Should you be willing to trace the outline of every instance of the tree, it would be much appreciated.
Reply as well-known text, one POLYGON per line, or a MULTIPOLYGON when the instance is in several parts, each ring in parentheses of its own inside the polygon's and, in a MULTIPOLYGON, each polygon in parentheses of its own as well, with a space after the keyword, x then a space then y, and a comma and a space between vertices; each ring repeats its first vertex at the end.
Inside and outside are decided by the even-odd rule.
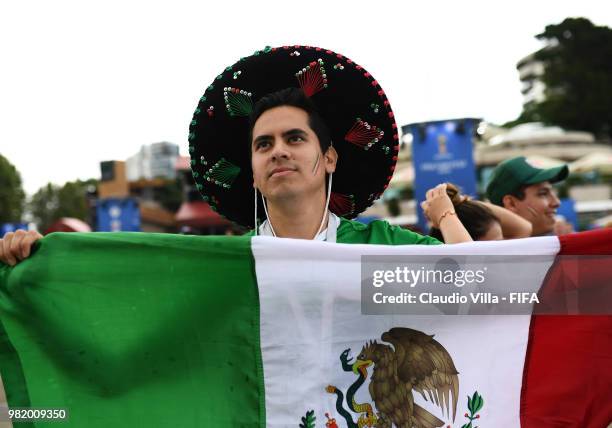
POLYGON ((89 205, 87 200, 87 196, 88 187, 97 182, 93 180, 82 181, 78 180, 74 182, 68 182, 61 186, 56 185, 49 183, 37 191, 32 197, 30 201, 30 209, 39 229, 43 231, 49 227, 54 222, 60 218, 65 217, 70 217, 88 221, 90 216, 89 205))
POLYGON ((154 189, 154 200, 159 201, 164 208, 173 212, 176 212, 179 208, 183 201, 183 192, 182 181, 178 178, 174 180, 167 180, 163 186, 154 189))
POLYGON ((0 223, 20 222, 23 213, 25 194, 22 188, 21 176, 17 170, 5 157, 0 154, 0 223))
POLYGON ((540 79, 546 85, 544 101, 525 105, 523 113, 515 123, 537 121, 560 126, 564 128, 589 131, 599 137, 608 139, 612 137, 612 29, 604 26, 597 26, 584 18, 568 18, 559 24, 546 26, 545 31, 535 37, 546 42, 546 47, 535 53, 535 58, 544 64, 544 72, 540 79))

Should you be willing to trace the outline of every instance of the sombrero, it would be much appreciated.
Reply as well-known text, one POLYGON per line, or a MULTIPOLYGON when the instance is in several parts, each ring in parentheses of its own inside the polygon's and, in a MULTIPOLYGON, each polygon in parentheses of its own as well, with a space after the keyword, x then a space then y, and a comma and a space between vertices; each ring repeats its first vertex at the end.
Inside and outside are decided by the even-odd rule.
MULTIPOLYGON (((312 101, 329 128, 334 146, 338 153, 338 161, 333 180, 330 210, 340 216, 350 219, 362 212, 378 198, 386 188, 393 174, 399 150, 397 128, 392 110, 385 93, 373 76, 360 66, 342 55, 322 48, 296 45, 274 48, 266 47, 224 69, 208 87, 200 99, 189 128, 189 148, 193 176, 198 190, 213 209, 229 219, 244 226, 254 227, 254 207, 248 117, 257 101, 265 95, 290 87, 301 88, 312 101)), ((266 218, 260 204, 259 218, 266 218)))

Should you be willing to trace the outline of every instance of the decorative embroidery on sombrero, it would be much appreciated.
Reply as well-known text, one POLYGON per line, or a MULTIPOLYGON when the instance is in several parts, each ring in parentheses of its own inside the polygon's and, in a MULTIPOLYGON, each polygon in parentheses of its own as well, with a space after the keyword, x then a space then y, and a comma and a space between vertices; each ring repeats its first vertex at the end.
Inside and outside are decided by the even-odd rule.
POLYGON ((353 213, 355 209, 355 200, 354 195, 349 195, 333 192, 332 191, 330 199, 330 210, 339 216, 345 216, 349 215, 353 213))
POLYGON ((328 87, 328 83, 323 60, 319 58, 317 61, 310 62, 309 65, 296 73, 297 78, 300 86, 306 95, 306 96, 310 97, 323 89, 328 87))
POLYGON ((384 131, 377 127, 366 122, 359 118, 357 118, 355 123, 345 136, 346 141, 350 142, 366 150, 370 148, 384 136, 384 131))
POLYGON ((230 116, 248 116, 252 112, 253 108, 252 93, 244 90, 240 90, 239 88, 225 87, 224 90, 224 99, 226 108, 230 116))
MULTIPOLYGON (((231 186, 240 172, 240 167, 237 166, 228 161, 222 158, 218 161, 204 173, 203 178, 207 181, 215 184, 224 188, 231 188, 231 186)), ((203 155, 201 157, 201 161, 204 166, 208 164, 203 155)))

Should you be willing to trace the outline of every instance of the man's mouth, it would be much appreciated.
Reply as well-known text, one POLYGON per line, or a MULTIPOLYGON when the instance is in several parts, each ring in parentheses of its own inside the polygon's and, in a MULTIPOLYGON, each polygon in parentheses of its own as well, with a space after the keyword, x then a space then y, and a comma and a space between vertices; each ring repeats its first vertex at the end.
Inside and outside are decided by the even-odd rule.
POLYGON ((555 219, 556 217, 556 211, 548 211, 550 212, 546 212, 547 217, 549 217, 551 219, 555 219))
POLYGON ((279 177, 291 174, 291 173, 296 172, 294 168, 283 167, 279 167, 272 170, 269 176, 270 178, 273 177, 279 177))

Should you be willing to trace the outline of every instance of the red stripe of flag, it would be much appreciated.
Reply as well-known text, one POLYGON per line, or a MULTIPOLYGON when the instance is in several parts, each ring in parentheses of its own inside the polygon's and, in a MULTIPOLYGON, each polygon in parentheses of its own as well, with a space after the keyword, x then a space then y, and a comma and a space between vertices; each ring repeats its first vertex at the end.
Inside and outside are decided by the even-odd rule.
MULTIPOLYGON (((521 427, 526 428, 569 428, 605 428, 612 420, 612 316, 568 315, 533 315, 531 321, 521 396, 521 427)), ((552 288, 569 290, 573 287, 581 289, 595 286, 603 281, 612 281, 612 257, 607 262, 586 260, 577 265, 575 260, 556 262, 547 276, 543 289, 552 288)), ((558 255, 612 255, 612 228, 560 236, 561 251, 558 255)), ((601 308, 610 308, 612 301, 608 298, 598 302, 601 308)))

